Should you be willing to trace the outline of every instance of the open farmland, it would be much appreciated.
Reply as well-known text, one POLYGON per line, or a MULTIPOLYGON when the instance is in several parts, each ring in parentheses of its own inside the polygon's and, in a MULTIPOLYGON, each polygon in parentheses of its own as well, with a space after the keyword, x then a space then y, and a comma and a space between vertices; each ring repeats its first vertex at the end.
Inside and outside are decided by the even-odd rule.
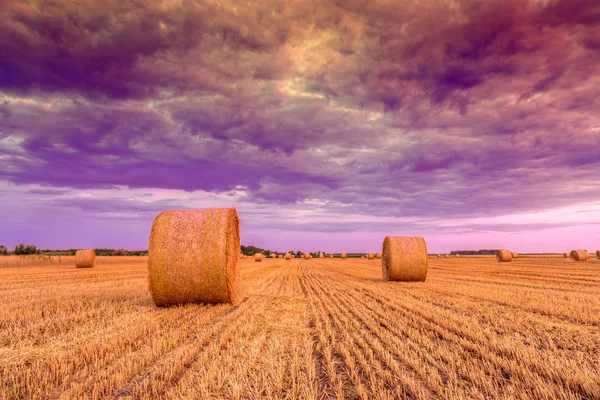
POLYGON ((430 259, 426 283, 382 282, 380 260, 348 259, 268 259, 256 264, 253 259, 241 259, 242 302, 238 305, 192 305, 156 309, 149 295, 146 257, 98 257, 97 268, 76 270, 67 257, 58 264, 17 266, 17 261, 0 271, 0 399, 30 398, 300 398, 516 398, 600 398, 600 260, 578 263, 562 258, 521 258, 510 263, 497 263, 493 257, 430 259))

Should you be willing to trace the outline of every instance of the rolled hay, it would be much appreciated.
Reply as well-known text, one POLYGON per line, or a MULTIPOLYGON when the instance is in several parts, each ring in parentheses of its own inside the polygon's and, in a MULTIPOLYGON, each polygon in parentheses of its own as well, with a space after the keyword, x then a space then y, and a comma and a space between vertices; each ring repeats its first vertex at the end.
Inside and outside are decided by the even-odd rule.
POLYGON ((179 210, 162 212, 154 219, 149 240, 149 255, 148 262, 150 291, 155 304, 159 306, 164 306, 188 303, 237 303, 239 299, 238 288, 239 272, 236 254, 240 247, 239 224, 238 214, 234 208, 179 210))
POLYGON ((333 254, 330 254, 330 258, 333 258, 334 257, 333 254))
POLYGON ((508 250, 507 250, 501 249, 503 250, 498 250, 496 253, 496 258, 498 262, 510 262, 512 259, 512 253, 508 250))
POLYGON ((563 253, 564 258, 569 258, 569 254, 567 253, 563 253))
POLYGON ((288 252, 285 256, 285 260, 290 260, 292 259, 292 255, 289 253, 288 252))
POLYGON ((514 252, 512 252, 512 259, 518 259, 518 253, 514 252))
POLYGON ((324 254, 322 252, 319 257, 320 258, 324 258, 324 254))
POLYGON ((375 257, 377 258, 375 259, 382 259, 382 253, 376 253, 375 257))
POLYGON ((587 251, 583 250, 572 250, 570 253, 570 258, 575 261, 587 261, 591 256, 587 251))
POLYGON ((438 254, 437 253, 436 258, 440 258, 440 255, 438 254))
POLYGON ((271 258, 276 258, 277 256, 274 252, 272 255, 271 253, 271 258))
POLYGON ((446 254, 443 255, 444 258, 448 258, 448 255, 446 254))
POLYGON ((600 259, 600 250, 596 251, 596 257, 599 261, 600 259))
POLYGON ((367 255, 367 259, 373 259, 375 258, 373 253, 368 253, 367 255))
POLYGON ((427 274, 428 258, 426 244, 423 238, 419 237, 398 237, 388 236, 383 240, 382 259, 383 281, 414 281, 425 282, 427 274))
POLYGON ((455 258, 459 258, 460 255, 459 254, 455 254, 455 258))
POLYGON ((283 255, 279 255, 278 259, 279 257, 280 259, 283 258, 283 255))
POLYGON ((309 253, 305 253, 304 256, 305 259, 310 259, 311 257, 309 253))
POLYGON ((75 257, 75 264, 76 268, 91 268, 95 267, 95 259, 96 257, 94 249, 83 249, 76 251, 75 257))
POLYGON ((347 253, 341 253, 341 259, 346 259, 347 257, 347 253))
POLYGON ((262 262, 263 257, 262 253, 255 253, 254 258, 256 263, 257 262, 262 262))

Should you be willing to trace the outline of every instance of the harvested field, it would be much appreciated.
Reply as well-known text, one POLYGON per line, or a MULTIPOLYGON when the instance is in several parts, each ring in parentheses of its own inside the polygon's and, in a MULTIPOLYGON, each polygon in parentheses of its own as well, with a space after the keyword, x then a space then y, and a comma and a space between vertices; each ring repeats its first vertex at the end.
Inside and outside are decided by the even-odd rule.
POLYGON ((147 257, 122 257, 97 257, 96 269, 79 269, 64 263, 0 268, 0 398, 228 398, 347 399, 444 398, 600 398, 600 261, 575 262, 564 258, 520 258, 509 263, 497 263, 493 257, 430 259, 426 283, 383 282, 380 262, 364 259, 268 259, 256 264, 252 258, 240 260, 241 304, 191 305, 156 309, 148 291, 147 257))

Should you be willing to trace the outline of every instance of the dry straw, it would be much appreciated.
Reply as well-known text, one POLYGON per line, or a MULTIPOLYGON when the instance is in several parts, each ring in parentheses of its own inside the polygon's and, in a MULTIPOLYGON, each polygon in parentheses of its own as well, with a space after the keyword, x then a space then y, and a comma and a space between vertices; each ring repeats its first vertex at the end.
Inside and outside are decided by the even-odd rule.
POLYGON ((596 251, 596 257, 599 261, 600 259, 600 250, 596 251))
POLYGON ((77 251, 75 257, 75 262, 76 268, 91 268, 95 267, 95 259, 96 257, 94 249, 83 249, 77 251))
POLYGON ((591 256, 587 251, 583 250, 572 250, 570 253, 570 258, 575 261, 587 261, 591 256))
POLYGON ((459 254, 455 254, 455 258, 459 258, 460 255, 459 254))
POLYGON ((428 255, 425 240, 420 237, 396 237, 388 236, 383 240, 382 263, 383 281, 425 281, 427 275, 428 255))
POLYGON ((448 258, 448 255, 446 254, 444 254, 444 258, 448 258))
POLYGON ((518 253, 514 252, 512 252, 512 258, 514 259, 518 259, 518 253))
POLYGON ((292 256, 290 253, 287 253, 285 256, 285 260, 291 260, 292 256))
POLYGON ((437 253, 436 258, 440 258, 440 255, 438 254, 437 253))
POLYGON ((372 253, 368 253, 367 256, 368 259, 374 259, 374 254, 372 253))
POLYGON ((163 211, 154 219, 149 241, 149 285, 153 300, 157 306, 163 306, 187 303, 238 303, 238 281, 239 275, 237 256, 240 246, 239 219, 235 208, 217 209, 163 211))
POLYGON ((567 253, 563 253, 564 258, 569 258, 569 254, 567 253))
POLYGON ((305 253, 304 256, 305 259, 310 259, 311 257, 309 253, 305 253))
POLYGON ((321 252, 319 257, 321 258, 324 258, 324 254, 322 253, 321 252))
POLYGON ((262 262, 263 257, 262 253, 255 253, 254 258, 256 263, 257 262, 262 262))
POLYGON ((376 253, 375 257, 378 259, 381 259, 382 257, 382 253, 376 253))
POLYGON ((346 259, 347 257, 347 253, 341 253, 341 259, 346 259))
POLYGON ((498 262, 510 262, 512 259, 512 253, 508 250, 503 250, 498 250, 496 253, 496 258, 498 262))

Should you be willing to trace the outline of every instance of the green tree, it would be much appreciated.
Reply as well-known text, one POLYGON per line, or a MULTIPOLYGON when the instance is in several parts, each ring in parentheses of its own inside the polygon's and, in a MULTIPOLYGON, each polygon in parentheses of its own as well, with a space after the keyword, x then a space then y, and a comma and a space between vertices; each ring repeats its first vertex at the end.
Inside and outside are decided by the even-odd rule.
POLYGON ((21 244, 16 245, 13 253, 16 255, 21 255, 25 254, 25 248, 24 244, 20 243, 21 244))
POLYGON ((113 251, 112 255, 115 256, 123 256, 127 255, 124 249, 118 249, 114 251, 113 251))
POLYGON ((0 256, 3 256, 8 255, 8 249, 4 246, 0 246, 0 256))

